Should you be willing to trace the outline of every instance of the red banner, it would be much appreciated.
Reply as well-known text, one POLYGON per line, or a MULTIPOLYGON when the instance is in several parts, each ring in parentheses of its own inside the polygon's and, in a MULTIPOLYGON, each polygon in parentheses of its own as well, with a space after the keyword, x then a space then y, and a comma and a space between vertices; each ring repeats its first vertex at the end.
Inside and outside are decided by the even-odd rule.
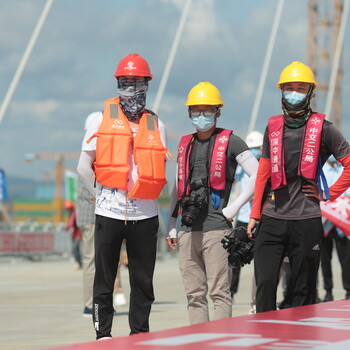
POLYGON ((322 216, 326 218, 337 226, 346 236, 350 236, 350 197, 341 196, 334 201, 321 202, 321 210, 322 216))
POLYGON ((339 350, 350 349, 350 301, 345 299, 337 301, 262 313, 254 315, 234 317, 173 329, 155 332, 138 334, 124 337, 118 337, 107 340, 56 347, 51 350, 110 350, 114 349, 133 350, 223 350, 227 349, 272 350, 298 350, 302 349, 317 350, 339 350))
POLYGON ((9 233, 0 233, 0 252, 5 252, 9 253, 14 252, 50 252, 54 251, 55 237, 53 233, 32 233, 28 232, 14 233, 9 233))

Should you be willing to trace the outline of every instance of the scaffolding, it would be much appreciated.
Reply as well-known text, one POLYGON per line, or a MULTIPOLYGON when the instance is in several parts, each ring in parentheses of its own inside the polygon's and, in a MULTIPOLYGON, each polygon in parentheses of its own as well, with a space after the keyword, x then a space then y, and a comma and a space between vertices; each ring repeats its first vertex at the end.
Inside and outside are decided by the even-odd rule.
POLYGON ((325 110, 328 117, 334 124, 338 128, 340 128, 342 99, 341 92, 343 74, 342 49, 343 41, 349 4, 349 0, 309 0, 308 7, 309 23, 308 44, 308 62, 315 75, 318 84, 317 97, 314 101, 313 109, 325 110), (322 105, 322 101, 326 101, 325 105, 322 105))

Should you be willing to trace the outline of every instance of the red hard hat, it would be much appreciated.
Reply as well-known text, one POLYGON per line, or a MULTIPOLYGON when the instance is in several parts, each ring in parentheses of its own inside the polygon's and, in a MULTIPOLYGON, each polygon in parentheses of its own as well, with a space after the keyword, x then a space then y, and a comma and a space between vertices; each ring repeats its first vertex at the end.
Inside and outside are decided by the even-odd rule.
POLYGON ((151 74, 149 66, 147 62, 144 58, 137 54, 130 54, 124 58, 119 62, 114 75, 117 79, 120 76, 135 76, 148 77, 150 81, 154 76, 151 74))
POLYGON ((67 210, 74 208, 74 203, 72 201, 68 200, 66 200, 64 204, 64 208, 67 210))

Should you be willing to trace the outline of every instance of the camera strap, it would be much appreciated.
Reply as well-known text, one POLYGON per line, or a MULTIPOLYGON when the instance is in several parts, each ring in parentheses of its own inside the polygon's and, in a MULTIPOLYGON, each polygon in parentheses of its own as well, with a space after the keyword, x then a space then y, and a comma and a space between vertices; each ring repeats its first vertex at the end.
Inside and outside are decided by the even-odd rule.
POLYGON ((193 162, 190 161, 189 156, 190 158, 192 152, 189 151, 192 150, 195 138, 196 138, 196 134, 193 134, 193 136, 188 144, 186 149, 185 156, 186 162, 189 161, 189 172, 184 185, 184 190, 181 196, 178 200, 173 211, 172 216, 173 217, 177 218, 178 216, 180 205, 181 202, 186 195, 187 194, 187 190, 189 186, 193 170, 194 167, 193 162))

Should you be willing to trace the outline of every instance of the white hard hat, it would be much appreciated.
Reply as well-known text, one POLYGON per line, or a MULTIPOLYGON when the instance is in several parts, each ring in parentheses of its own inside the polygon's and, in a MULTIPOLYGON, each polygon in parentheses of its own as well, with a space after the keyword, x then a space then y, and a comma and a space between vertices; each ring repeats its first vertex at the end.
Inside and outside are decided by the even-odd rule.
POLYGON ((84 128, 84 130, 87 130, 90 124, 101 112, 94 112, 90 114, 89 114, 85 121, 84 128))
POLYGON ((247 136, 245 140, 246 143, 249 148, 254 148, 261 147, 263 144, 263 134, 258 131, 251 131, 247 136))

